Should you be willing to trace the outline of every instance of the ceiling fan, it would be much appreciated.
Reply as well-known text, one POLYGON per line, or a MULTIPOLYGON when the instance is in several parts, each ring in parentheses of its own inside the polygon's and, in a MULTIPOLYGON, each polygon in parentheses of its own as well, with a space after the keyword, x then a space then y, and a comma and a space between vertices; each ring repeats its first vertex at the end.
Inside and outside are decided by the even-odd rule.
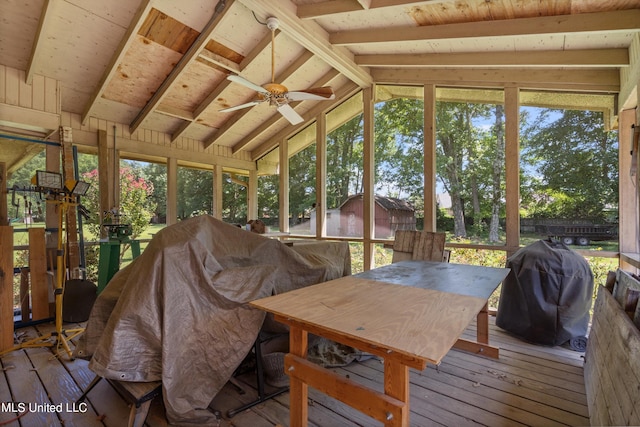
POLYGON ((238 75, 229 75, 227 79, 256 91, 258 96, 257 100, 235 106, 219 110, 221 112, 228 112, 251 107, 267 101, 270 105, 276 107, 278 112, 288 120, 293 125, 303 122, 305 120, 288 104, 293 101, 318 100, 331 100, 336 97, 331 87, 320 87, 297 91, 290 91, 284 86, 275 82, 275 31, 279 26, 278 18, 272 17, 267 18, 267 26, 271 31, 272 40, 271 65, 271 82, 261 86, 254 83, 238 75))

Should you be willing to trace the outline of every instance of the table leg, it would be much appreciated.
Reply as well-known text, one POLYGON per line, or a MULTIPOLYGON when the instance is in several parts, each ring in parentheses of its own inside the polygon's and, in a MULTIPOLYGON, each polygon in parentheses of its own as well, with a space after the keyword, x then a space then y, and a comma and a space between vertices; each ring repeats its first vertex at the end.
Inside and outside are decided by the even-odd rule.
POLYGON ((477 342, 485 344, 489 343, 488 309, 488 303, 484 305, 482 310, 478 313, 477 318, 477 342))
POLYGON ((499 358, 499 348, 489 345, 488 302, 477 315, 476 319, 477 333, 476 342, 460 338, 454 345, 454 348, 479 354, 489 357, 497 359, 499 358))
MULTIPOLYGON (((308 422, 308 385, 302 381, 290 375, 290 427, 306 427, 308 422)), ((296 356, 306 359, 308 348, 308 332, 296 326, 290 326, 290 353, 296 356)))
POLYGON ((386 395, 397 399, 406 404, 402 409, 400 417, 394 417, 389 413, 385 422, 385 427, 409 426, 409 367, 393 360, 384 359, 384 390, 386 395))

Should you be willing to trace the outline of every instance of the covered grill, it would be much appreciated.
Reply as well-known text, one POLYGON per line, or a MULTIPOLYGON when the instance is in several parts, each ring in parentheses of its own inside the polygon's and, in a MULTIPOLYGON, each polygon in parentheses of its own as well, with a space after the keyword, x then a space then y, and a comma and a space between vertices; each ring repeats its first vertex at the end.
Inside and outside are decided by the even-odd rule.
POLYGON ((550 346, 561 345, 569 341, 572 349, 582 351, 586 348, 586 336, 589 322, 594 282, 593 274, 586 260, 580 255, 562 243, 548 240, 540 240, 518 251, 507 260, 507 266, 511 271, 503 283, 496 321, 497 325, 527 341, 550 346))

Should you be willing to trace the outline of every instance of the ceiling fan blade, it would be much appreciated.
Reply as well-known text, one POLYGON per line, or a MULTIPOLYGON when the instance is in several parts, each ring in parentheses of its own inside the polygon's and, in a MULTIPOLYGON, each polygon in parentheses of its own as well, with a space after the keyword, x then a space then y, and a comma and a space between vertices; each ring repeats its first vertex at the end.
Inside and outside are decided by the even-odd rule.
POLYGON ((254 106, 259 104, 264 101, 254 101, 230 107, 219 110, 219 112, 229 112, 254 106))
POLYGON ((315 100, 331 100, 335 98, 335 95, 331 87, 319 87, 305 90, 288 92, 287 96, 290 100, 294 101, 315 100))
POLYGON ((248 80, 238 75, 230 75, 226 77, 230 81, 238 83, 244 86, 254 90, 260 93, 266 94, 270 93, 267 90, 260 86, 251 82, 248 80))
POLYGON ((277 107, 278 112, 284 116, 292 125, 295 125, 303 122, 304 120, 292 107, 287 104, 284 104, 277 107))

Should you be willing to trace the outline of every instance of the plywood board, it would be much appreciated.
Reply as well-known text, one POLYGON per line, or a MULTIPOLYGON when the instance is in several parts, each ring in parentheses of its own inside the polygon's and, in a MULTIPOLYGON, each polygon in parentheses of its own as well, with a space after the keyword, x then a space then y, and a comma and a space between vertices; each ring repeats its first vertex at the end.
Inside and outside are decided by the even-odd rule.
POLYGON ((171 87, 161 105, 193 112, 207 97, 227 76, 229 72, 222 72, 206 63, 198 61, 193 61, 178 78, 173 86, 171 87))
POLYGON ((13 306, 13 227, 9 226, 0 226, 0 272, 3 272, 0 276, 0 351, 4 351, 13 347, 14 339, 13 306))
POLYGON ((182 54, 186 53, 189 48, 198 36, 199 32, 183 24, 177 20, 165 14, 154 8, 152 8, 138 32, 139 35, 149 40, 182 54))
POLYGON ((344 337, 352 342, 360 342, 437 364, 451 348, 466 327, 486 303, 484 299, 398 285, 347 276, 342 278, 252 302, 251 305, 306 325, 312 325, 344 337))
POLYGON ((29 238, 29 262, 32 308, 32 320, 39 320, 49 318, 49 285, 47 275, 46 247, 45 240, 45 228, 30 228, 28 232, 29 238))
POLYGON ((114 77, 109 83, 103 95, 104 98, 140 108, 144 107, 148 101, 178 62, 182 56, 180 53, 138 35, 137 40, 133 42, 123 61, 118 66, 118 70, 114 77))

